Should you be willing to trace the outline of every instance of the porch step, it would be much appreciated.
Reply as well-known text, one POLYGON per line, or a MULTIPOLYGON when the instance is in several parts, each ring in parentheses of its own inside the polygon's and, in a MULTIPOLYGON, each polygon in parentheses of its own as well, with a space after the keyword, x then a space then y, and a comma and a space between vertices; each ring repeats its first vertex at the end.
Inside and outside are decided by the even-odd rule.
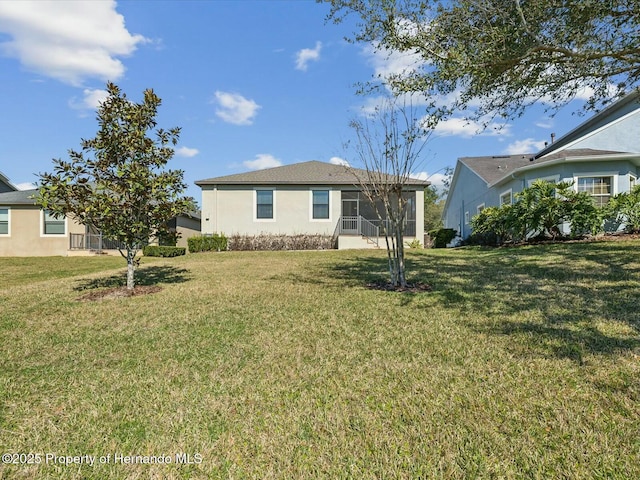
POLYGON ((338 250, 351 249, 379 249, 384 242, 384 238, 380 237, 378 240, 378 245, 376 245, 372 239, 366 238, 362 236, 356 235, 338 235, 338 250))

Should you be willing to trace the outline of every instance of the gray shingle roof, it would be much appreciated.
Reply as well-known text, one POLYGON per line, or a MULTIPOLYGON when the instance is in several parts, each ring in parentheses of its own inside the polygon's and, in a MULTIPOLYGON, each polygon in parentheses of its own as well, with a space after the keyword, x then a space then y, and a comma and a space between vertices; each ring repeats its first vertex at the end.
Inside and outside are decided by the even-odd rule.
POLYGON ((626 153, 606 150, 582 149, 573 149, 571 150, 564 150, 542 157, 538 158, 533 161, 535 154, 527 154, 496 156, 472 157, 463 157, 459 159, 460 161, 489 184, 495 183, 524 167, 529 167, 552 161, 577 157, 595 157, 604 155, 621 154, 626 153))
MULTIPOLYGON (((195 184, 199 186, 210 185, 353 185, 357 184, 357 180, 352 170, 363 172, 363 170, 351 169, 341 165, 336 165, 318 161, 309 161, 299 163, 250 172, 212 178, 196 181, 195 184)), ((411 179, 408 183, 412 185, 428 186, 430 182, 422 180, 411 179)))
POLYGON ((29 197, 35 197, 39 191, 36 189, 32 189, 30 190, 14 191, 10 192, 0 193, 0 205, 35 205, 35 200, 29 197))

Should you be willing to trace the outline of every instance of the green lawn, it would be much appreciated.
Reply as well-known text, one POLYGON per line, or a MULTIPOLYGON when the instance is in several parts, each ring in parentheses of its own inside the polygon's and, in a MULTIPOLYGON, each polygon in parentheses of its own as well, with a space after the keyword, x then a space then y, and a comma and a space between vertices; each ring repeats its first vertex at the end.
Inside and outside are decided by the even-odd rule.
POLYGON ((164 289, 152 295, 88 302, 75 300, 89 290, 116 285, 124 281, 123 259, 0 259, 0 451, 24 455, 40 465, 0 465, 0 478, 130 479, 145 478, 640 478, 640 243, 636 241, 557 245, 488 250, 472 249, 409 252, 410 280, 432 284, 431 293, 402 293, 368 290, 364 284, 386 275, 385 252, 233 252, 192 255, 173 259, 144 260, 138 276, 141 284, 159 283, 164 289), (62 465, 52 456, 95 455, 95 465, 62 465), (123 464, 130 455, 151 456, 136 459, 156 464, 123 464))

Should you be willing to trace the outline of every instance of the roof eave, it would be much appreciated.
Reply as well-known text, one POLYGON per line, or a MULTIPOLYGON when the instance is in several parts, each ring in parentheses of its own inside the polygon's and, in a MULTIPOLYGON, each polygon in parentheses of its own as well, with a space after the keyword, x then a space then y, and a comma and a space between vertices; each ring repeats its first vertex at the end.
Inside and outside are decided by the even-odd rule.
POLYGON ((489 187, 492 188, 501 184, 508 180, 513 179, 516 174, 548 166, 550 166, 565 162, 573 163, 574 162, 589 162, 619 160, 630 160, 635 158, 640 160, 640 154, 632 153, 620 153, 616 154, 594 155, 571 156, 561 157, 557 159, 546 161, 542 163, 536 163, 534 159, 531 165, 528 165, 514 169, 511 173, 490 184, 489 187))

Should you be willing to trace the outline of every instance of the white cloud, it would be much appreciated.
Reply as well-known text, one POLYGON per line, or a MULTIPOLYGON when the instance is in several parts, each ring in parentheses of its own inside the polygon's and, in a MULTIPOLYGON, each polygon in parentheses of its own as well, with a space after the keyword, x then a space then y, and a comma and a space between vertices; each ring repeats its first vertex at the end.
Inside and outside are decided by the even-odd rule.
POLYGON ((435 187, 438 192, 444 192, 444 183, 447 178, 447 176, 441 173, 428 174, 430 173, 423 171, 421 172, 411 173, 409 177, 420 180, 425 180, 429 181, 431 185, 435 187))
POLYGON ((469 138, 480 135, 485 136, 498 136, 502 135, 507 136, 510 134, 510 125, 506 124, 503 125, 498 123, 492 122, 485 126, 481 121, 473 121, 458 117, 453 117, 441 121, 434 127, 434 134, 441 136, 457 136, 465 138, 469 138))
POLYGON ((176 149, 175 152, 176 155, 182 157, 190 158, 195 156, 199 154, 199 150, 194 148, 190 148, 185 146, 183 146, 176 149))
POLYGON ((87 2, 56 0, 41 0, 39 1, 0 1, 0 31, 9 35, 11 39, 0 44, 0 53, 6 56, 17 58, 27 69, 75 86, 80 86, 86 78, 94 78, 115 81, 122 77, 125 67, 117 57, 132 55, 138 44, 148 41, 141 35, 131 34, 125 27, 124 17, 116 11, 116 1, 87 2))
POLYGON ((424 172, 419 172, 411 173, 410 176, 412 178, 420 180, 427 180, 429 177, 428 173, 423 171, 424 172))
POLYGON ((369 64, 374 68, 374 75, 383 79, 387 78, 394 75, 405 75, 418 69, 426 63, 419 54, 394 51, 372 45, 368 45, 363 48, 363 54, 368 58, 369 64))
POLYGON ((95 111, 103 101, 107 98, 108 94, 107 90, 97 89, 83 89, 83 98, 79 100, 74 96, 69 102, 70 107, 80 111, 88 110, 95 111))
POLYGON ((237 125, 251 125, 258 111, 261 107, 254 101, 246 98, 239 94, 219 91, 216 91, 213 102, 217 104, 219 108, 215 111, 217 116, 226 122, 237 125))
POLYGON ((321 49, 323 44, 318 40, 314 49, 310 49, 306 48, 301 50, 297 52, 296 57, 296 70, 306 71, 308 67, 309 62, 314 61, 319 61, 321 49))
POLYGON ((537 152, 545 147, 545 140, 538 141, 531 138, 527 138, 527 139, 515 141, 507 146, 503 153, 511 155, 534 153, 537 152))
POLYGON ((247 168, 251 170, 263 170, 263 169, 281 166, 283 165, 281 161, 273 156, 269 154, 257 154, 255 160, 248 160, 243 162, 243 165, 247 168))
POLYGON ((349 166, 349 162, 346 160, 336 156, 330 158, 329 163, 334 165, 338 165, 349 166))
POLYGON ((19 183, 15 184, 15 187, 19 190, 27 190, 36 189, 37 185, 33 183, 29 182, 21 182, 23 183, 19 183))

